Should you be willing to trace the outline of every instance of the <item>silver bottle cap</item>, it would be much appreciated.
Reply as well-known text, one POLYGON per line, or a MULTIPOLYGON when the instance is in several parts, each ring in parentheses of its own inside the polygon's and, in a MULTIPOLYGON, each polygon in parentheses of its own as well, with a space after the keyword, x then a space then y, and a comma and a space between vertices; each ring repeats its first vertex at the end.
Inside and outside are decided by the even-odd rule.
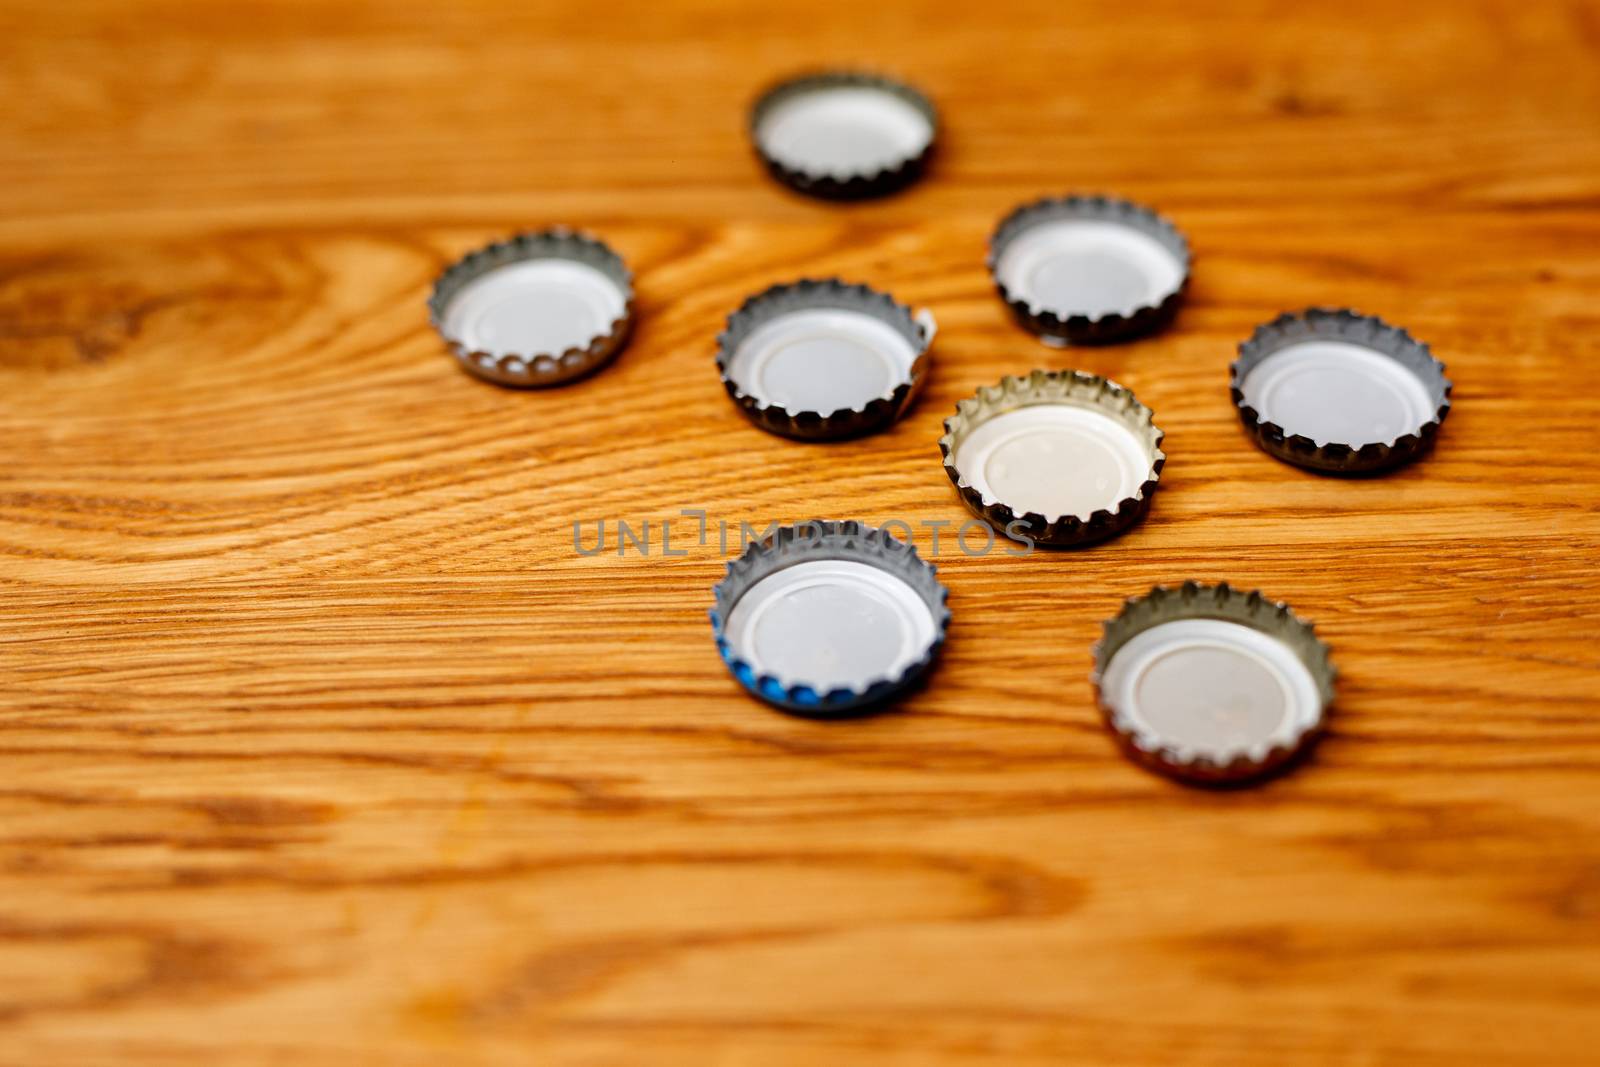
POLYGON ((929 347, 937 328, 930 312, 913 310, 870 288, 833 279, 807 280, 773 287, 750 298, 730 316, 718 342, 717 364, 727 393, 753 422, 771 432, 800 439, 825 440, 871 433, 889 426, 907 410, 926 379, 929 347))
POLYGON ((813 716, 845 716, 879 706, 913 686, 931 666, 943 643, 950 616, 945 604, 947 593, 933 566, 921 560, 914 548, 877 529, 854 521, 814 520, 781 528, 769 539, 748 545, 715 588, 710 618, 719 652, 736 680, 755 696, 785 710, 813 716))
POLYGON ((1102 640, 1095 646, 1093 680, 1105 719, 1125 751, 1138 762, 1177 779, 1196 784, 1237 784, 1267 776, 1306 751, 1322 730, 1333 695, 1335 673, 1326 644, 1284 604, 1221 584, 1213 587, 1189 582, 1178 588, 1157 587, 1144 597, 1128 600, 1119 615, 1104 624, 1102 640))
POLYGON ((1019 207, 1002 221, 990 241, 988 264, 998 292, 1020 324, 1053 345, 1107 343, 1126 340, 1160 329, 1172 320, 1188 284, 1191 257, 1187 241, 1172 223, 1148 208, 1124 200, 1095 196, 1049 198, 1019 207))
POLYGON ((634 304, 631 274, 620 256, 599 240, 573 231, 558 228, 516 236, 467 254, 439 276, 428 302, 431 322, 466 370, 501 385, 535 387, 563 384, 593 371, 617 355, 632 329, 634 304))
POLYGON ((980 388, 974 397, 960 401, 939 442, 945 470, 967 506, 999 531, 1054 547, 1080 546, 1117 535, 1139 521, 1147 512, 1165 462, 1162 431, 1154 425, 1152 412, 1125 388, 1112 381, 1079 371, 1035 371, 1024 378, 1006 376, 997 385, 980 388))
POLYGON ((1362 473, 1393 467, 1417 458, 1430 448, 1450 408, 1451 383, 1427 346, 1402 329, 1349 310, 1312 309, 1296 314, 1285 314, 1262 326, 1239 349, 1239 357, 1231 366, 1231 393, 1242 422, 1258 445, 1279 459, 1320 472, 1362 473))
POLYGON ((775 178, 800 192, 825 199, 856 199, 884 195, 912 183, 923 171, 934 147, 938 126, 936 111, 927 97, 913 87, 881 76, 849 71, 829 71, 790 78, 766 91, 753 105, 749 129, 758 154, 775 178))

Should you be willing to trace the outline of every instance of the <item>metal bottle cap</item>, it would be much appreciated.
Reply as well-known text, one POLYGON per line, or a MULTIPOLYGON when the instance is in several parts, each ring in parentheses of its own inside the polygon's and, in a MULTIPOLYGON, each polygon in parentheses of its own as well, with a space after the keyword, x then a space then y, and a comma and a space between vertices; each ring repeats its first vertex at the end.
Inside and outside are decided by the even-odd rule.
POLYGON ((930 667, 943 644, 949 620, 946 588, 937 580, 935 567, 921 560, 913 547, 878 529, 853 521, 815 520, 781 528, 765 541, 751 543, 715 587, 710 619, 719 652, 736 679, 755 696, 785 710, 818 717, 857 713, 881 704, 915 684, 930 667))
POLYGON ((876 75, 845 71, 828 71, 788 79, 759 96, 750 113, 750 132, 759 156, 776 179, 800 192, 825 199, 856 199, 884 195, 909 184, 922 174, 937 138, 937 112, 925 95, 908 85, 876 75))
POLYGON ((1170 222, 1148 208, 1123 200, 1094 196, 1045 199, 1019 207, 1003 220, 991 238, 988 265, 999 293, 1020 324, 1052 345, 1108 343, 1130 339, 1164 327, 1172 320, 1188 284, 1191 258, 1187 240, 1170 222))
POLYGON ((784 436, 813 440, 834 439, 874 432, 889 426, 907 410, 926 378, 928 351, 936 329, 931 312, 913 310, 870 288, 833 279, 805 280, 773 287, 750 298, 728 318, 725 330, 718 338, 717 364, 727 393, 759 427, 784 436))
POLYGON ((634 303, 631 274, 622 259, 605 244, 589 236, 560 228, 518 235, 468 254, 440 274, 428 302, 430 321, 463 365, 472 373, 502 385, 533 387, 563 384, 599 368, 622 349, 632 328, 634 303))
POLYGON ((1093 682, 1107 723, 1131 758, 1166 775, 1195 784, 1236 784, 1268 775, 1308 749, 1322 729, 1333 695, 1335 674, 1326 645, 1286 605, 1221 584, 1212 587, 1188 581, 1178 589, 1157 587, 1144 597, 1128 600, 1119 615, 1103 624, 1103 636, 1094 649, 1093 682))
POLYGON ((1009 376, 959 402, 939 442, 945 470, 968 507, 1002 533, 1020 519, 1023 534, 1037 543, 1059 547, 1081 545, 1109 538, 1129 528, 1146 514, 1165 461, 1162 431, 1153 424, 1153 413, 1122 385, 1081 371, 1035 371, 1025 378, 1009 376))
POLYGON ((1450 407, 1451 382, 1444 376, 1445 366, 1406 331, 1351 310, 1312 309, 1282 316, 1260 327, 1239 348, 1239 357, 1231 366, 1231 394, 1244 425, 1261 448, 1278 458, 1309 469, 1330 472, 1367 472, 1396 466, 1421 456, 1431 446, 1450 407))

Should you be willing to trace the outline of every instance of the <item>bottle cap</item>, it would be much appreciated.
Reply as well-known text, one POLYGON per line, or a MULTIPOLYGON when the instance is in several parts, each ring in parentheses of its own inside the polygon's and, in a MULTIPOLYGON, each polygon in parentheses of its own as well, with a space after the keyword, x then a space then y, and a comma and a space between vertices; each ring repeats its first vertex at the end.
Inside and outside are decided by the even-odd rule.
POLYGON ((1309 469, 1328 472, 1368 472, 1396 466, 1422 456, 1432 444, 1449 409, 1452 384, 1428 348, 1404 330, 1352 311, 1313 308, 1297 314, 1285 314, 1261 326, 1239 348, 1239 357, 1231 366, 1231 395, 1244 425, 1261 448, 1278 458, 1309 469))
POLYGON ((1108 343, 1126 340, 1158 330, 1171 322, 1188 284, 1191 258, 1187 240, 1169 221, 1148 208, 1124 200, 1095 196, 1071 196, 1045 199, 1019 207, 1003 220, 991 238, 988 265, 999 293, 1020 324, 1051 345, 1108 343))
POLYGON ((1128 600, 1119 615, 1103 624, 1103 636, 1094 649, 1093 683, 1107 723, 1131 758, 1166 775, 1195 784, 1236 784, 1266 776, 1308 750, 1322 729, 1334 692, 1335 673, 1327 646, 1286 605, 1223 585, 1211 586, 1187 582, 1178 589, 1157 587, 1144 597, 1128 600))
POLYGON ((757 426, 780 435, 809 440, 835 439, 874 432, 889 426, 907 410, 926 378, 928 351, 936 329, 931 312, 913 310, 870 288, 833 279, 805 280, 773 287, 748 299, 730 316, 718 342, 717 364, 727 393, 757 426))
POLYGON ((634 303, 631 274, 620 256, 597 239, 563 228, 518 235, 468 254, 440 274, 428 302, 430 321, 463 365, 474 374, 502 385, 533 387, 563 384, 598 368, 620 352, 632 328, 634 303))
POLYGON ((939 442, 946 472, 969 508, 996 529, 1015 537, 1018 529, 1036 543, 1058 547, 1082 545, 1118 535, 1145 516, 1165 461, 1162 431, 1153 424, 1153 413, 1122 385, 1083 371, 1034 371, 1025 378, 1009 376, 959 402, 939 442))
POLYGON ((846 71, 827 71, 788 79, 766 91, 756 100, 750 115, 750 130, 757 152, 774 177, 799 192, 825 199, 857 199, 884 195, 908 185, 923 173, 937 137, 937 114, 930 100, 911 86, 876 75, 846 71))
POLYGON ((947 594, 933 566, 920 559, 915 548, 878 529, 855 521, 816 520, 779 528, 769 539, 749 544, 713 590, 715 601, 710 617, 718 649, 734 677, 755 696, 785 710, 815 716, 849 715, 880 705, 914 685, 930 667, 943 644, 950 616, 945 605, 947 594))

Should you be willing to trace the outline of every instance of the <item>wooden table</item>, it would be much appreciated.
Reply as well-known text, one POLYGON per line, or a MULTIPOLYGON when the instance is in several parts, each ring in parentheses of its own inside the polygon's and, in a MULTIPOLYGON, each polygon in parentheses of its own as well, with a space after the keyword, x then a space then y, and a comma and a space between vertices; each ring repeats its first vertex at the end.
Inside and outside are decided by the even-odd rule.
POLYGON ((9 1064, 1005 1065, 1577 1064, 1600 1047, 1600 438, 1600 6, 1590 2, 810 4, 627 3, 623 5, 12 3, 1 14, 5 202, 0 227, 0 694, 0 1059, 9 1064), (965 517, 937 459, 941 419, 977 385, 1035 367, 1079 367, 1123 381, 1156 410, 1171 457, 1149 521, 1124 538, 1077 554, 938 556, 956 622, 932 684, 889 715, 837 725, 787 718, 745 697, 717 660, 705 614, 725 556, 679 509, 760 525, 824 515, 922 524, 965 517), (1124 597, 1190 577, 1263 588, 1318 622, 1343 672, 1332 731, 1311 764, 1265 787, 1217 795, 1169 784, 1118 756, 1092 708, 1088 647, 1124 597), (1449 363, 1458 401, 1431 459, 1381 480, 1330 480, 1280 464, 1250 446, 1229 403, 1225 372, 1238 340, 1282 308, 1348 304, 1407 325, 1449 363), (907 420, 876 439, 809 447, 757 432, 730 405, 712 369, 713 335, 744 295, 779 280, 833 274, 882 286, 939 316, 933 381, 907 420), (454 255, 512 230, 557 221, 593 228, 636 266, 641 323, 631 348, 602 375, 555 392, 503 391, 461 373, 423 318, 429 281, 454 255), (1011 325, 982 268, 987 232, 1018 201, 1064 190, 1108 190, 1158 205, 1197 249, 1193 295, 1172 332, 1123 347, 1055 352, 1011 325), (870 62, 917 80, 943 107, 946 140, 928 181, 883 203, 833 207, 790 195, 763 176, 742 134, 747 101, 772 76, 825 62, 870 62), (574 553, 572 520, 672 521, 674 557, 574 553))

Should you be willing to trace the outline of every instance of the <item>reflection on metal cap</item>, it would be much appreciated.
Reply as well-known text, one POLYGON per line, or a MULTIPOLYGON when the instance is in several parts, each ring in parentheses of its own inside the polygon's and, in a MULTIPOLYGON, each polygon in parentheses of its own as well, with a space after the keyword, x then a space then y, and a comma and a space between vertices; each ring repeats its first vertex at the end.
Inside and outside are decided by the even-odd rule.
POLYGON ((1225 584, 1210 586, 1187 582, 1178 588, 1157 587, 1144 597, 1128 600, 1119 615, 1103 624, 1103 636, 1094 649, 1093 683, 1108 725, 1131 758, 1159 772, 1193 784, 1238 784, 1266 776, 1306 751, 1320 733, 1333 698, 1335 673, 1327 646, 1285 604, 1267 599, 1260 592, 1242 593, 1225 584))

